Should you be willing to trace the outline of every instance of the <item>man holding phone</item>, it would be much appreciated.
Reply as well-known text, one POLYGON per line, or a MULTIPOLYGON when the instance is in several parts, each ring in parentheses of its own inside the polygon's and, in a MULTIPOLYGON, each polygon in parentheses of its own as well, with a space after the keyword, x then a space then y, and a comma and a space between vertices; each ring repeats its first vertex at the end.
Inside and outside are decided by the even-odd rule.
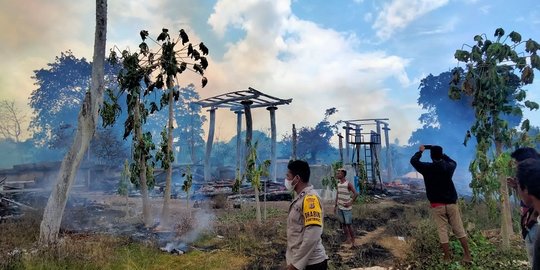
POLYGON ((443 147, 435 145, 420 145, 419 150, 411 158, 410 163, 419 173, 423 175, 427 197, 431 205, 432 215, 437 226, 440 244, 444 254, 444 260, 451 261, 451 255, 449 246, 448 229, 448 225, 450 225, 454 233, 460 242, 464 251, 463 262, 468 264, 472 262, 467 240, 467 236, 464 230, 457 202, 457 193, 452 178, 454 172, 458 164, 444 153, 443 155, 443 147), (433 162, 424 162, 420 161, 422 154, 426 149, 430 150, 430 156, 433 162))

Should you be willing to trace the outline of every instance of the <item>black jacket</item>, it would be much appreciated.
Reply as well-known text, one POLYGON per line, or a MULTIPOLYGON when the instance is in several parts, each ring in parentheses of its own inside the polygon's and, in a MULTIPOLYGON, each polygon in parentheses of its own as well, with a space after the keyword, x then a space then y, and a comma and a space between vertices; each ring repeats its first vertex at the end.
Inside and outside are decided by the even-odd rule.
POLYGON ((439 203, 452 204, 457 202, 457 193, 453 182, 452 177, 457 165, 456 162, 446 155, 440 160, 432 162, 421 162, 420 159, 423 153, 418 150, 411 158, 410 162, 417 171, 423 175, 425 184, 427 197, 430 203, 439 203))

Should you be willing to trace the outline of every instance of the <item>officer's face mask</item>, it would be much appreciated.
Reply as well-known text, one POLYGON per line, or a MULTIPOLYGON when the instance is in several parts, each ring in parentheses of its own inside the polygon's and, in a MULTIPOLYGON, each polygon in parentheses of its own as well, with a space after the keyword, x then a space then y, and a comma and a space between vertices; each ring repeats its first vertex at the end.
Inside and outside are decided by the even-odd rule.
POLYGON ((284 181, 285 187, 286 187, 288 191, 293 191, 294 189, 294 188, 298 182, 297 183, 293 185, 292 182, 293 184, 295 177, 296 179, 296 175, 292 180, 289 180, 285 178, 285 183, 284 181))

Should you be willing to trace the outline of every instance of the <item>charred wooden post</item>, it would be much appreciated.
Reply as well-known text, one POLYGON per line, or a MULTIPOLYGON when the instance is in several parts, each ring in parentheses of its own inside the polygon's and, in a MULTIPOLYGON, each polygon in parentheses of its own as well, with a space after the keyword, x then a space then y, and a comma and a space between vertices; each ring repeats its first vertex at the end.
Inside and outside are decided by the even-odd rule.
POLYGON ((338 132, 339 144, 339 149, 340 161, 342 165, 344 164, 343 147, 343 137, 340 132, 339 134, 338 132))
POLYGON ((388 123, 384 122, 383 121, 384 127, 382 128, 384 131, 385 137, 386 153, 386 157, 387 177, 387 181, 392 181, 393 177, 392 173, 393 171, 392 157, 391 155, 389 139, 389 132, 390 128, 388 127, 388 123))
MULTIPOLYGON (((267 111, 268 109, 270 113, 271 133, 271 156, 270 175, 270 179, 272 182, 276 182, 276 177, 277 179, 276 172, 277 174, 276 157, 276 140, 277 142, 276 125, 275 112, 278 108, 274 106, 267 107, 267 111)), ((266 184, 265 186, 265 194, 266 192, 266 184)))
POLYGON ((210 157, 213 143, 215 127, 215 114, 216 108, 212 108, 208 110, 210 113, 209 130, 207 142, 206 147, 205 157, 204 170, 204 178, 206 182, 210 181, 211 179, 211 164, 210 157))
POLYGON ((253 101, 249 100, 245 100, 240 103, 243 105, 244 109, 245 116, 246 122, 246 140, 245 138, 246 143, 245 144, 248 151, 251 146, 252 134, 253 130, 252 125, 251 104, 253 104, 253 101))
POLYGON ((292 154, 291 158, 292 160, 296 160, 297 158, 297 133, 296 128, 294 123, 292 126, 292 154))
POLYGON ((239 173, 243 173, 243 169, 241 165, 242 156, 242 150, 241 152, 242 146, 241 141, 242 141, 241 137, 242 117, 243 112, 239 110, 238 110, 234 112, 237 116, 237 128, 236 149, 236 170, 241 172, 239 173))
POLYGON ((347 123, 345 127, 344 127, 346 135, 345 134, 346 144, 346 150, 345 155, 346 163, 350 162, 350 144, 351 142, 349 141, 350 135, 350 130, 351 128, 349 123, 347 123))

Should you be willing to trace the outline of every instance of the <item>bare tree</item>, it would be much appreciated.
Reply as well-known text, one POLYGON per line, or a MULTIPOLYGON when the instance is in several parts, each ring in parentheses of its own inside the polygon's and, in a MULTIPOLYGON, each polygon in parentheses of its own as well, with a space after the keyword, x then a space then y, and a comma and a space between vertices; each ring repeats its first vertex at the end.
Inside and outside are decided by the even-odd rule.
POLYGON ((16 106, 14 101, 2 100, 0 102, 0 136, 5 139, 11 139, 16 142, 20 142, 22 131, 21 125, 24 123, 26 117, 25 116, 20 109, 16 106))
POLYGON ((96 0, 96 21, 94 51, 92 67, 92 81, 90 91, 86 93, 78 118, 78 124, 76 133, 72 144, 62 163, 56 182, 45 208, 42 221, 40 227, 40 235, 39 242, 42 244, 49 244, 57 242, 61 222, 67 199, 68 194, 81 161, 95 132, 98 119, 98 109, 103 100, 104 84, 104 67, 106 40, 107 14, 107 0, 96 0))

